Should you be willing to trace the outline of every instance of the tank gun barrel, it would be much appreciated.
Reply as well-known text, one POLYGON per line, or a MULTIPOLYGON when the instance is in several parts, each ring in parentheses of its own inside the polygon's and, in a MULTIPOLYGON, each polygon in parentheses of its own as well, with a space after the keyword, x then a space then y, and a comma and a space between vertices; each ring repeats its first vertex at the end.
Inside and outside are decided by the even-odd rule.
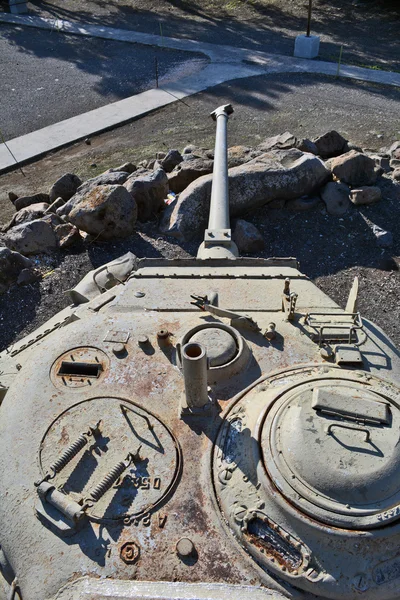
POLYGON ((231 238, 231 234, 229 214, 229 195, 228 162, 227 125, 229 117, 233 112, 233 108, 231 104, 227 104, 219 107, 211 113, 211 116, 216 123, 216 132, 212 186, 209 217, 208 227, 205 232, 205 236, 204 241, 199 248, 198 257, 202 259, 209 258, 234 258, 238 256, 238 250, 231 238))

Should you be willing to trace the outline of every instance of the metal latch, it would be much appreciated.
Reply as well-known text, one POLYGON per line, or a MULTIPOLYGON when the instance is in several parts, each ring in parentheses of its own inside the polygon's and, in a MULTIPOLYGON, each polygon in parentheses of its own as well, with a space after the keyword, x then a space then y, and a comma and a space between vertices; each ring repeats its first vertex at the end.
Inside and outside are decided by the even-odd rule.
POLYGON ((212 305, 206 296, 191 295, 190 297, 195 301, 190 303, 201 309, 217 316, 230 319, 232 326, 240 327, 241 326, 253 331, 259 332, 261 330, 257 323, 250 317, 246 315, 243 315, 212 305))
POLYGON ((293 321, 295 316, 295 309, 298 296, 297 292, 290 292, 290 279, 286 277, 285 281, 284 288, 282 295, 282 311, 285 312, 287 322, 288 321, 293 321))

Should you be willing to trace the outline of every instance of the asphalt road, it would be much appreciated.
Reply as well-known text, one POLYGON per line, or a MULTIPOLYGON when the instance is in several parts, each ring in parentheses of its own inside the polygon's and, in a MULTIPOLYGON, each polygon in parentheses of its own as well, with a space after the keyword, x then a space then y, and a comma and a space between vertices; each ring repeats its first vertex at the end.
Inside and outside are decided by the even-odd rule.
POLYGON ((5 141, 104 105, 156 87, 156 60, 158 67, 159 86, 174 81, 203 67, 207 62, 203 55, 126 43, 68 35, 56 31, 50 32, 26 28, 0 25, 0 129, 5 141))

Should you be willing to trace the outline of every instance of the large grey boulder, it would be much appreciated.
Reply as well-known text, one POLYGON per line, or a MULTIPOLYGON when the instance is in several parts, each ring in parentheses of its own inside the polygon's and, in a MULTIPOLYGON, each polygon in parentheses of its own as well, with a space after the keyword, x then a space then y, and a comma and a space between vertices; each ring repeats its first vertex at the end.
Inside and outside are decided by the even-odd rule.
POLYGON ((193 160, 181 162, 168 176, 169 186, 170 190, 176 193, 180 193, 191 183, 200 177, 204 175, 212 173, 213 169, 213 161, 209 159, 195 158, 193 160))
POLYGON ((49 204, 50 200, 49 195, 44 193, 39 193, 29 196, 19 197, 13 202, 16 210, 18 211, 22 209, 31 205, 41 203, 45 203, 49 204))
POLYGON ((337 156, 341 154, 347 150, 347 140, 337 132, 334 130, 328 132, 314 140, 314 143, 320 156, 325 159, 337 156))
POLYGON ((333 159, 330 164, 333 175, 341 181, 351 186, 362 186, 373 185, 376 181, 378 176, 379 170, 376 165, 374 160, 362 153, 352 150, 351 151, 333 159))
POLYGON ((10 286, 17 281, 22 270, 32 268, 32 262, 27 258, 18 253, 11 250, 7 247, 0 247, 0 294, 7 290, 10 286))
POLYGON ((265 243, 264 239, 260 231, 251 223, 242 219, 236 219, 232 232, 232 239, 238 247, 239 254, 252 253, 256 253, 261 251, 264 249, 265 243))
POLYGON ((262 151, 258 150, 254 150, 248 147, 239 145, 228 148, 228 167, 231 168, 244 164, 262 154, 262 151))
POLYGON ((137 206, 130 193, 122 185, 107 185, 95 187, 86 194, 78 194, 57 211, 58 215, 62 212, 68 221, 79 229, 102 239, 110 239, 130 236, 133 232, 137 217, 137 206))
POLYGON ((50 203, 54 202, 57 198, 61 197, 64 201, 68 201, 76 192, 79 187, 82 183, 81 179, 77 175, 69 173, 66 173, 54 183, 49 192, 50 199, 50 203))
POLYGON ((86 181, 81 185, 77 188, 76 193, 81 196, 87 193, 97 186, 112 185, 123 185, 129 176, 129 172, 114 171, 106 172, 99 175, 86 181))
POLYGON ((39 204, 34 204, 20 210, 14 215, 12 219, 9 223, 4 229, 5 232, 17 225, 34 220, 38 219, 44 216, 49 206, 47 203, 37 203, 39 204))
POLYGON ((27 255, 43 253, 56 248, 58 244, 51 224, 45 220, 39 219, 30 222, 15 226, 4 236, 3 240, 7 247, 23 255, 27 255))
POLYGON ((160 212, 164 206, 164 202, 168 193, 168 177, 164 170, 160 168, 154 171, 148 170, 143 170, 133 174, 125 182, 124 187, 130 194, 137 206, 138 212, 137 218, 141 222, 145 222, 152 218, 160 212))
MULTIPOLYGON (((288 200, 297 198, 311 193, 325 183, 330 178, 330 173, 321 160, 310 154, 304 154, 299 158, 291 160, 287 156, 285 167, 280 161, 265 157, 271 155, 262 155, 244 165, 229 169, 230 212, 233 217, 238 216, 277 199, 288 200)), ((204 230, 206 226, 208 218, 212 176, 206 175, 191 183, 181 194, 176 204, 172 210, 167 212, 161 226, 163 231, 182 239, 188 239, 204 230)))
POLYGON ((321 197, 325 204, 328 213, 332 215, 339 216, 347 212, 351 204, 350 201, 350 188, 345 184, 338 182, 329 182, 321 191, 321 197))
POLYGON ((285 133, 267 138, 263 142, 257 146, 257 150, 259 150, 262 152, 267 152, 276 149, 288 149, 296 146, 297 141, 296 137, 289 132, 285 132, 285 133))

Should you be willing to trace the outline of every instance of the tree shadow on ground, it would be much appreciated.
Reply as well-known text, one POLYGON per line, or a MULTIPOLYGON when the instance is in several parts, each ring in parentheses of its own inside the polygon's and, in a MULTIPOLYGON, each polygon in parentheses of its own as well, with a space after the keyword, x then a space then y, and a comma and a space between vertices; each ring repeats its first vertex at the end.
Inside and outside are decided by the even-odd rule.
MULTIPOLYGON (((102 39, 65 34, 57 30, 49 31, 4 25, 1 25, 1 36, 22 53, 41 59, 52 59, 72 64, 80 70, 97 78, 89 80, 90 85, 97 94, 111 97, 116 100, 128 97, 141 92, 156 85, 156 74, 155 59, 157 58, 157 75, 160 81, 164 79, 171 68, 187 60, 205 60, 205 56, 199 53, 191 53, 163 48, 159 48, 102 39)), ((79 93, 85 90, 74 89, 73 93, 79 93)))
MULTIPOLYGON (((150 11, 141 0, 116 3, 94 0, 85 3, 84 9, 81 2, 41 2, 37 0, 32 3, 35 11, 45 16, 135 30, 163 36, 194 39, 198 41, 246 47, 271 52, 292 54, 295 36, 306 31, 307 15, 306 3, 302 6, 258 1, 246 2, 210 2, 171 0, 156 4, 150 11)), ((354 62, 372 67, 399 69, 400 51, 398 31, 400 11, 397 0, 359 0, 351 2, 342 0, 333 3, 325 0, 314 4, 312 24, 313 32, 322 36, 321 58, 337 61, 340 45, 344 45, 343 62, 354 62)))

